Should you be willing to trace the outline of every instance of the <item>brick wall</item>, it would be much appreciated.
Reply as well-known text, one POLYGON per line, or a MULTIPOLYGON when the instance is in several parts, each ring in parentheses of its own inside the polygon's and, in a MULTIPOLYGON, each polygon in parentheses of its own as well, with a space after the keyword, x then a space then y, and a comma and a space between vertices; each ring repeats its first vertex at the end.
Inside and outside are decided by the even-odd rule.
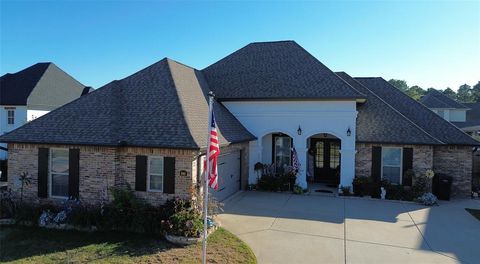
POLYGON ((452 190, 452 196, 463 197, 468 197, 471 193, 472 162, 472 148, 467 146, 435 146, 434 150, 433 167, 435 172, 445 173, 447 175, 453 177, 452 190))
POLYGON ((176 197, 189 198, 191 189, 194 183, 194 173, 192 173, 192 162, 194 162, 196 155, 196 151, 190 150, 166 149, 140 148, 119 148, 88 146, 37 145, 35 144, 9 144, 9 159, 8 163, 9 169, 8 185, 15 193, 17 197, 20 197, 20 185, 18 177, 22 172, 28 172, 32 179, 32 183, 28 186, 24 187, 24 199, 28 201, 39 202, 48 202, 59 203, 64 200, 52 198, 37 198, 38 148, 42 147, 47 148, 75 148, 80 149, 80 181, 79 186, 80 198, 83 202, 90 203, 97 203, 103 200, 111 201, 111 197, 110 190, 115 187, 125 187, 127 183, 134 189, 135 183, 135 155, 153 155, 175 157, 175 194, 166 194, 155 192, 134 192, 137 196, 153 204, 158 204, 162 203, 169 198, 176 197), (181 169, 187 171, 187 176, 180 176, 181 169))
POLYGON ((424 145, 406 145, 386 144, 382 145, 378 144, 366 144, 358 143, 356 146, 357 151, 356 156, 356 166, 355 170, 356 176, 371 176, 372 148, 373 146, 390 147, 404 147, 413 148, 413 162, 412 166, 415 173, 424 173, 428 169, 432 169, 433 165, 433 147, 424 145))

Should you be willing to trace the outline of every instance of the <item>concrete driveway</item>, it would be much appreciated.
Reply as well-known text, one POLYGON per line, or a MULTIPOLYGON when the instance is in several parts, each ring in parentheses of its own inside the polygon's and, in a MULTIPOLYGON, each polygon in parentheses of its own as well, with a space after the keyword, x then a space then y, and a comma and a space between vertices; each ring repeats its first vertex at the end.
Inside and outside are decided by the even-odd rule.
POLYGON ((447 202, 442 202, 440 206, 426 207, 410 203, 393 202, 358 198, 341 198, 311 195, 307 196, 260 192, 242 192, 225 203, 225 212, 219 216, 222 225, 250 245, 260 263, 437 263, 480 263, 480 222, 464 210, 465 207, 480 209, 480 200, 462 200, 447 202))

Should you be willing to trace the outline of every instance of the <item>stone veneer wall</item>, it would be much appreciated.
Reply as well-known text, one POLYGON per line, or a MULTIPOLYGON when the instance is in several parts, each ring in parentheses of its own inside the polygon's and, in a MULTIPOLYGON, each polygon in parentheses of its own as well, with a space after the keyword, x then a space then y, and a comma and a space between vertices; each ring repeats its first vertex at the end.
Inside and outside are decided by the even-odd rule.
POLYGON ((191 194, 190 190, 194 184, 194 180, 192 172, 192 163, 196 158, 197 151, 193 150, 138 148, 125 147, 121 148, 90 146, 81 146, 26 144, 9 144, 9 158, 8 162, 9 170, 8 185, 14 192, 16 197, 20 198, 20 185, 18 177, 22 172, 26 172, 32 177, 32 183, 24 188, 24 200, 36 202, 46 202, 61 203, 63 199, 47 198, 37 198, 38 148, 73 148, 80 149, 80 177, 79 188, 80 200, 87 203, 98 203, 102 201, 112 201, 110 190, 115 187, 125 187, 127 183, 134 189, 135 185, 135 155, 153 155, 175 157, 175 194, 167 194, 155 192, 134 192, 137 196, 153 204, 160 204, 173 197, 189 198, 191 194), (180 176, 181 169, 187 171, 187 176, 180 176))
POLYGON ((356 176, 360 176, 367 177, 371 176, 372 148, 373 146, 390 147, 404 147, 413 148, 413 170, 417 173, 423 173, 427 170, 433 168, 433 147, 426 145, 409 145, 387 144, 369 144, 357 143, 356 147, 357 151, 356 156, 356 166, 355 170, 356 176))
POLYGON ((453 177, 452 190, 452 196, 461 197, 467 197, 471 195, 472 163, 473 155, 472 148, 467 146, 434 146, 434 152, 433 167, 435 172, 440 172, 453 177))

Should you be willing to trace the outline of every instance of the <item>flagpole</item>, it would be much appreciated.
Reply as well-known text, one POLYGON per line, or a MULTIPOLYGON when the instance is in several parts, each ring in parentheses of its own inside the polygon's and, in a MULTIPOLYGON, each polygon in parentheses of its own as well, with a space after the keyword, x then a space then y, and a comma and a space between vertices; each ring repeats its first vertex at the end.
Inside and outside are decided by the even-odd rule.
POLYGON ((202 263, 206 264, 207 239, 208 224, 207 217, 208 209, 207 211, 208 201, 208 180, 210 173, 210 164, 208 155, 209 151, 208 149, 210 144, 211 130, 212 115, 213 107, 213 102, 214 94, 210 91, 208 95, 209 96, 209 100, 208 123, 208 130, 206 158, 206 168, 204 178, 204 203, 203 207, 204 225, 203 240, 202 263))

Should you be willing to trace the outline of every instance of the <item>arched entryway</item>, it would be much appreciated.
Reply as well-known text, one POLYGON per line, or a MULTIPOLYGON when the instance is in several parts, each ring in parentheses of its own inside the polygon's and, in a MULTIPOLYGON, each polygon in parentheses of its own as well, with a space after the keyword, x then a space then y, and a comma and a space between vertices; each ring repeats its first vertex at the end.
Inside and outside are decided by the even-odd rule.
POLYGON ((332 190, 336 190, 340 184, 341 180, 341 139, 330 133, 318 133, 307 138, 307 160, 306 173, 308 186, 317 188, 322 187, 330 188, 332 190))

